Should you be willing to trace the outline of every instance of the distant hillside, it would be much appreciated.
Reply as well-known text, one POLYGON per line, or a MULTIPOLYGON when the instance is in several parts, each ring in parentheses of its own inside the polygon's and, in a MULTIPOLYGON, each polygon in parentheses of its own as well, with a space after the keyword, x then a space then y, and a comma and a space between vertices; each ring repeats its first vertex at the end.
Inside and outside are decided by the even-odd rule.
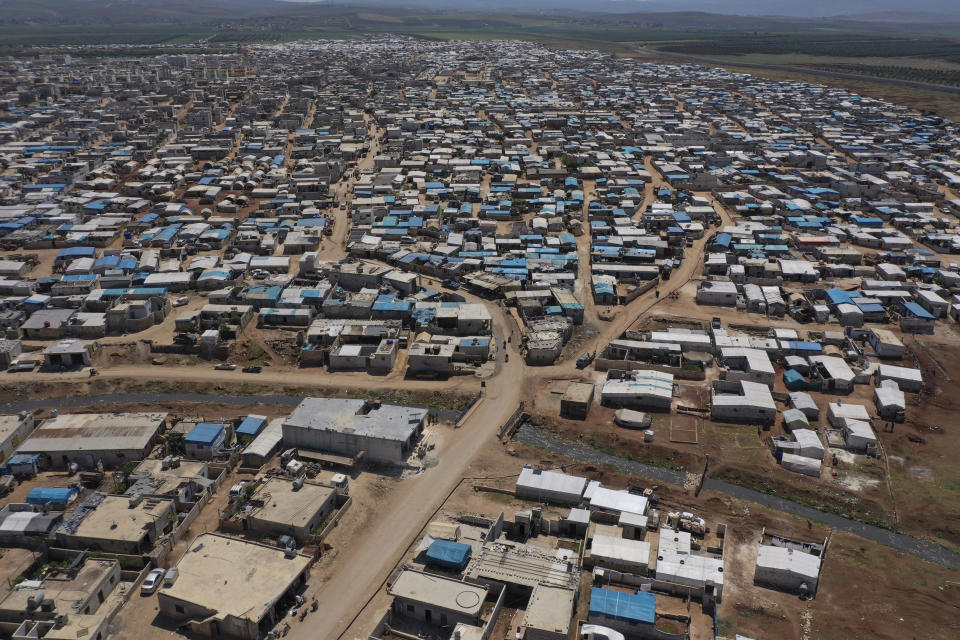
MULTIPOLYGON (((702 12, 723 15, 758 16, 787 16, 803 18, 817 18, 844 15, 896 12, 904 12, 905 3, 901 0, 805 0, 801 3, 794 0, 596 0, 586 3, 581 0, 523 0, 512 2, 505 0, 458 0, 455 5, 462 10, 487 12, 508 11, 515 12, 524 11, 541 13, 579 11, 611 13, 649 13, 702 12)), ((938 14, 957 14, 957 0, 914 0, 909 3, 910 12, 938 14)), ((451 9, 450 0, 380 0, 378 4, 393 6, 415 6, 439 9, 451 9)), ((331 3, 327 0, 287 0, 304 4, 331 3)))
POLYGON ((228 20, 236 17, 289 10, 291 4, 270 0, 0 0, 0 24, 104 24, 206 21, 228 20))
POLYGON ((841 16, 841 19, 862 22, 867 22, 905 24, 917 24, 921 25, 951 23, 960 23, 960 11, 940 14, 936 13, 921 12, 890 11, 892 12, 876 12, 841 16))

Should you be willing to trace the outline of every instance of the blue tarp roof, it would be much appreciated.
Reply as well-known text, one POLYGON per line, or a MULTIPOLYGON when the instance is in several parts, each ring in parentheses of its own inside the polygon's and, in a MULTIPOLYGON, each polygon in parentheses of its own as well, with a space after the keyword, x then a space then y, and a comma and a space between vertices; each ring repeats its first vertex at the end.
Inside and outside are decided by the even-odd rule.
POLYGON ((236 433, 240 435, 256 436, 263 427, 266 422, 266 418, 258 416, 246 416, 237 428, 236 433))
POLYGON ((795 390, 805 388, 806 384, 806 381, 803 375, 794 369, 789 369, 784 372, 783 377, 785 385, 789 390, 795 390))
POLYGON ((57 258, 80 257, 86 257, 93 256, 96 250, 94 247, 76 246, 74 247, 70 247, 63 249, 57 254, 57 258))
POLYGON ((917 303, 903 301, 901 304, 908 312, 917 317, 923 319, 933 320, 935 318, 929 312, 917 303))
POLYGON ((651 624, 655 623, 655 597, 653 593, 647 592, 642 592, 631 594, 596 587, 592 587, 589 608, 589 616, 600 615, 617 620, 632 623, 641 622, 651 624))
POLYGON ((212 445, 219 436, 221 432, 225 429, 224 425, 213 423, 198 423, 185 438, 183 442, 202 445, 212 445))
POLYGON ((37 463, 40 458, 40 454, 22 453, 17 453, 8 460, 6 466, 14 465, 33 464, 37 463))
POLYGON ((426 554, 426 559, 428 563, 435 564, 444 567, 453 569, 462 570, 470 560, 472 550, 469 545, 447 540, 436 540, 430 546, 426 554))
POLYGON ((25 501, 29 504, 37 505, 54 504, 69 504, 73 498, 77 495, 77 490, 69 488, 44 488, 39 487, 31 489, 25 501))

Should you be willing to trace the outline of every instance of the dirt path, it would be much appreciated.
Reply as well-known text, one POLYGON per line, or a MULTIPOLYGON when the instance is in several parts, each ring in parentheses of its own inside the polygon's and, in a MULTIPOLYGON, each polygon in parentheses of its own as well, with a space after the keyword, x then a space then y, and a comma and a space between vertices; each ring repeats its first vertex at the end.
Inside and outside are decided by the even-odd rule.
MULTIPOLYGON (((400 385, 406 390, 439 390, 480 387, 480 381, 473 377, 452 377, 446 380, 407 379, 378 377, 362 372, 329 372, 323 369, 295 369, 287 368, 265 369, 261 374, 244 374, 240 370, 230 371, 215 370, 211 365, 167 367, 163 366, 127 366, 111 367, 100 371, 98 378, 105 379, 146 380, 259 385, 275 385, 297 387, 330 387, 376 389, 391 388, 400 385)), ((61 373, 56 372, 0 373, 0 385, 9 383, 78 381, 91 380, 87 370, 61 373)))

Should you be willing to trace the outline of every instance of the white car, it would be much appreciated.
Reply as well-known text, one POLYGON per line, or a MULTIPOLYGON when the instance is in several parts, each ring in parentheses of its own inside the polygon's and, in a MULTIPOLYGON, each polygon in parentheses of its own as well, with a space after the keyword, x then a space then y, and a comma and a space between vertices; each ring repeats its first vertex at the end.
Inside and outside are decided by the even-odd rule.
POLYGON ((173 306, 177 307, 184 306, 189 303, 189 298, 187 297, 179 297, 173 302, 173 306))
POLYGON ((141 595, 148 595, 154 593, 160 586, 166 572, 161 568, 157 568, 150 571, 141 585, 141 595))
POLYGON ((167 571, 163 580, 163 587, 166 588, 172 587, 179 575, 179 571, 177 567, 172 567, 167 571))

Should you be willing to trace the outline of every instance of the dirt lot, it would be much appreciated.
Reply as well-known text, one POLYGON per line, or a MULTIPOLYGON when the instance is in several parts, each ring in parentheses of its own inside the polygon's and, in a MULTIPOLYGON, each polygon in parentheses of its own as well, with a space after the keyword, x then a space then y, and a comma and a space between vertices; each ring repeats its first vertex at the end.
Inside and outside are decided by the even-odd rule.
MULTIPOLYGON (((960 586, 960 572, 921 561, 914 556, 847 534, 833 534, 821 575, 820 589, 815 599, 804 603, 795 596, 753 585, 756 545, 763 529, 803 540, 823 540, 828 531, 813 523, 705 490, 699 497, 668 486, 661 486, 662 504, 666 508, 692 510, 711 523, 727 522, 724 600, 719 607, 720 633, 789 640, 839 640, 849 638, 918 638, 943 639, 959 637, 960 586), (908 621, 910 635, 905 635, 901 617, 908 621)), ((560 457, 513 442, 507 449, 509 457, 498 465, 493 454, 483 457, 485 471, 517 469, 525 460, 549 469, 565 464, 568 472, 596 479, 613 488, 625 488, 637 483, 637 479, 608 469, 575 464, 560 457)), ((487 513, 504 507, 504 500, 498 496, 491 499, 487 513)), ((466 504, 475 510, 482 505, 470 502, 466 504)))
MULTIPOLYGON (((0 402, 10 403, 24 400, 98 396, 113 394, 170 394, 185 393, 210 395, 209 404, 217 404, 216 397, 220 395, 277 395, 306 396, 301 381, 288 378, 284 384, 273 384, 271 379, 232 372, 224 372, 228 374, 238 374, 235 381, 225 381, 214 375, 209 381, 188 379, 190 374, 139 380, 131 377, 80 377, 70 380, 52 378, 42 381, 7 382, 0 385, 0 402)), ((432 389, 432 385, 396 387, 385 385, 362 384, 363 378, 344 375, 338 386, 311 386, 308 391, 310 396, 355 397, 386 402, 409 403, 440 409, 462 410, 468 406, 474 396, 471 383, 460 387, 432 389)), ((156 407, 180 404, 159 402, 156 407)), ((159 374, 165 368, 155 368, 159 374)), ((120 410, 111 405, 110 411, 120 410)), ((231 410, 236 412, 236 407, 231 404, 231 410)))
MULTIPOLYGON (((905 638, 954 639, 960 632, 957 613, 960 602, 960 573, 921 561, 910 555, 846 534, 833 534, 821 574, 820 589, 815 599, 805 602, 794 596, 752 584, 757 544, 764 529, 803 540, 822 541, 829 532, 818 525, 719 494, 705 492, 698 497, 673 487, 660 487, 663 508, 692 510, 706 518, 709 524, 727 523, 724 599, 719 608, 720 634, 789 640, 833 640, 861 638, 905 638)), ((505 446, 493 445, 478 453, 464 481, 439 510, 437 519, 450 519, 458 513, 476 513, 494 516, 503 510, 509 519, 517 510, 528 509, 533 503, 504 494, 475 490, 476 485, 511 489, 524 461, 543 468, 560 469, 563 464, 569 473, 587 476, 613 488, 625 488, 637 483, 637 479, 611 470, 578 464, 544 451, 513 442, 505 446)), ((354 628, 371 627, 390 603, 382 590, 365 610, 354 628)), ((690 632, 693 640, 712 638, 712 625, 696 623, 690 632)), ((344 535, 349 527, 362 526, 368 515, 358 512, 333 535, 344 535)), ((544 505, 544 516, 566 515, 567 508, 544 505)), ((585 619, 585 598, 581 598, 578 619, 585 619)), ((379 497, 388 499, 390 491, 387 480, 379 497)), ((504 618, 498 626, 504 633, 511 628, 504 618)), ((411 562, 416 554, 410 549, 404 559, 411 562)), ((675 603, 667 599, 662 606, 672 610, 675 603)), ((699 606, 693 603, 690 613, 698 613, 699 606)), ((590 579, 581 582, 584 594, 590 579)))
MULTIPOLYGON (((821 477, 816 479, 788 472, 775 463, 769 439, 790 435, 780 421, 766 431, 750 425, 725 424, 678 414, 653 414, 655 442, 643 443, 642 432, 623 429, 612 423, 613 410, 599 406, 599 391, 605 374, 588 369, 575 377, 528 384, 528 397, 542 429, 619 456, 701 472, 707 454, 710 459, 710 475, 869 523, 924 537, 956 549, 960 548, 960 474, 949 453, 960 449, 960 432, 950 426, 960 406, 960 397, 943 391, 960 379, 960 353, 954 347, 953 326, 939 328, 940 335, 904 338, 911 351, 903 360, 883 362, 922 369, 927 382, 923 395, 908 394, 907 422, 885 433, 880 422, 875 427, 884 452, 877 458, 839 454, 835 465, 832 452, 827 455, 821 477), (568 383, 574 379, 597 383, 596 400, 586 421, 565 420, 559 417, 560 399, 568 383), (694 425, 697 429, 697 444, 671 441, 670 434, 686 435, 694 425)), ((697 328, 706 326, 713 314, 723 317, 724 327, 735 323, 738 330, 764 336, 771 326, 796 328, 804 338, 808 330, 840 329, 821 325, 800 325, 788 317, 777 319, 712 307, 697 307, 691 298, 686 303, 687 315, 681 317, 677 300, 662 301, 653 314, 634 324, 633 330, 646 331, 676 327, 697 328)), ((706 382, 678 381, 681 402, 689 406, 709 407, 709 381, 717 376, 716 369, 709 369, 706 382)), ((864 405, 874 415, 873 385, 858 385, 842 401, 864 405)), ((834 394, 811 393, 821 410, 821 438, 828 403, 837 401, 834 394)), ((777 363, 774 392, 785 393, 781 366, 777 363)))

